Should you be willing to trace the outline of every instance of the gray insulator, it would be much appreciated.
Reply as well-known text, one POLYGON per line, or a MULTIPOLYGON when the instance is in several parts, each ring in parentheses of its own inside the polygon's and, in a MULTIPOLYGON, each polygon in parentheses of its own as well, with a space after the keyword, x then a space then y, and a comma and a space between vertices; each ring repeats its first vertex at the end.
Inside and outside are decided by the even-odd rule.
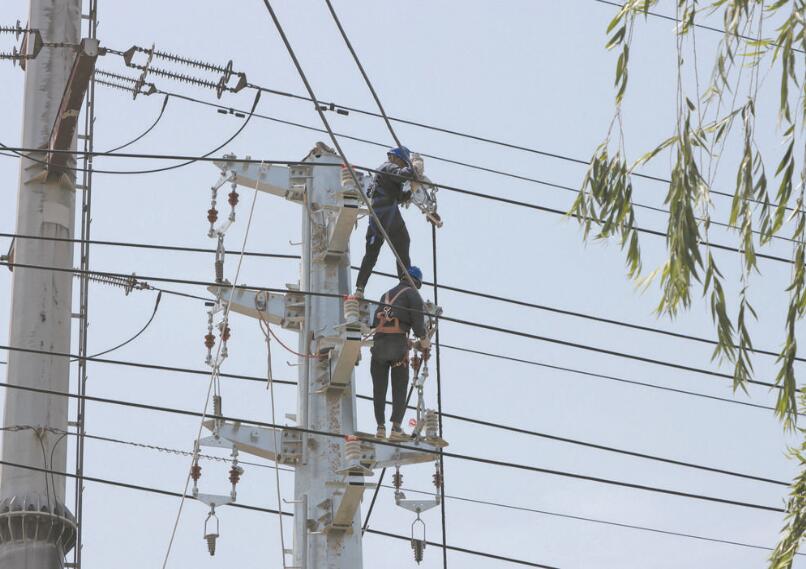
POLYGON ((424 540, 416 539, 412 538, 411 542, 411 546, 414 553, 414 558, 418 565, 422 562, 424 550, 426 545, 424 540))

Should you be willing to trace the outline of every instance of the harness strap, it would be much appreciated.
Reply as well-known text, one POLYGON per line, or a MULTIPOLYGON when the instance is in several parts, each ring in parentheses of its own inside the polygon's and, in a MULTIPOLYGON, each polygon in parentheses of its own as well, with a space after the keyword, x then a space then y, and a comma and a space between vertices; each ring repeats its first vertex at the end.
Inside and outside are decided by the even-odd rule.
POLYGON ((405 333, 400 325, 400 321, 398 317, 391 317, 387 316, 387 311, 391 311, 393 305, 402 294, 412 288, 407 286, 398 291, 390 301, 388 292, 384 295, 383 300, 384 307, 378 317, 379 322, 375 333, 390 334, 401 334, 405 333))

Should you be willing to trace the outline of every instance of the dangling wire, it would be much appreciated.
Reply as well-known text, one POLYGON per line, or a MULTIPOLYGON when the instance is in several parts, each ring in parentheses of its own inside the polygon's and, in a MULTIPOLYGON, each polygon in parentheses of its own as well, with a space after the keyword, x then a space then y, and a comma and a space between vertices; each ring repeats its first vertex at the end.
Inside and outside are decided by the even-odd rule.
MULTIPOLYGON (((272 424, 277 425, 276 416, 274 387, 272 367, 271 342, 272 333, 269 324, 264 317, 264 311, 258 308, 259 322, 259 326, 265 337, 267 357, 267 388, 270 394, 271 412, 271 420, 272 424)), ((280 473, 278 457, 276 456, 274 461, 275 479, 277 499, 277 510, 282 512, 282 497, 280 481, 280 473)), ((279 515, 279 522, 282 562, 283 569, 286 569, 286 549, 285 545, 283 516, 279 515)), ((273 433, 275 452, 279 454, 279 442, 277 432, 277 428, 275 426, 273 433)), ((258 301, 262 293, 265 295, 265 302, 263 306, 268 307, 268 292, 262 291, 257 293, 256 298, 256 304, 260 304, 258 301)))

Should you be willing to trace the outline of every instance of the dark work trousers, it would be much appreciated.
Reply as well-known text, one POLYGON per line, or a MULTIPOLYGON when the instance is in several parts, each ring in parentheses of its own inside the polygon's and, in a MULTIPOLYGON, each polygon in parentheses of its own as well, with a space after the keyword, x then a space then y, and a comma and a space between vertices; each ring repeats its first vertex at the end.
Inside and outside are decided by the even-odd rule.
MULTIPOLYGON (((390 237, 391 245, 398 254, 407 268, 411 266, 410 253, 410 237, 397 205, 393 206, 374 208, 381 221, 384 229, 390 237)), ((384 239, 380 232, 376 228, 374 219, 370 219, 369 225, 366 236, 366 250, 360 268, 356 283, 356 288, 364 289, 376 264, 384 239)), ((402 279, 406 273, 395 260, 398 277, 402 279)))
POLYGON ((408 378, 408 364, 392 366, 405 358, 408 350, 408 341, 405 334, 376 334, 371 352, 371 374, 373 382, 373 393, 374 409, 377 425, 385 425, 385 408, 390 372, 391 368, 393 410, 391 418, 393 423, 398 424, 402 421, 405 413, 408 378))

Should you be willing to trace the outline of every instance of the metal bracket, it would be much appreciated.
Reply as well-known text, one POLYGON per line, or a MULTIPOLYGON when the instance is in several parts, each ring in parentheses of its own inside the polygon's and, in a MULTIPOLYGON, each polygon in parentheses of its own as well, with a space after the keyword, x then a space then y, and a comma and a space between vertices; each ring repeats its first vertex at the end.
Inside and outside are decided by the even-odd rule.
POLYGON ((303 294, 292 291, 284 294, 240 289, 224 285, 225 286, 208 286, 208 291, 217 297, 220 293, 223 303, 229 303, 231 311, 258 319, 262 314, 263 318, 272 324, 276 324, 288 329, 299 330, 304 320, 305 303, 303 294))
MULTIPOLYGON (((235 154, 226 154, 223 160, 217 160, 213 163, 223 171, 230 170, 235 173, 235 183, 241 186, 253 188, 268 193, 285 198, 291 201, 301 202, 305 192, 305 185, 291 184, 290 179, 291 173, 287 167, 261 163, 238 161, 235 154)), ((248 155, 245 160, 251 160, 248 155)))
POLYGON ((440 505, 441 501, 439 494, 436 495, 434 499, 424 500, 406 499, 405 494, 401 491, 397 491, 395 494, 395 499, 396 505, 413 512, 419 514, 440 505))
POLYGON ((336 484, 341 488, 335 492, 333 501, 337 503, 329 523, 324 529, 325 532, 346 532, 350 533, 354 530, 353 525, 355 514, 360 506, 364 492, 367 488, 375 485, 365 483, 363 475, 350 475, 346 482, 336 484))
POLYGON ((406 447, 413 447, 417 449, 404 448, 386 444, 377 444, 368 439, 373 439, 372 435, 365 433, 355 433, 361 441, 354 441, 351 447, 349 442, 345 444, 343 462, 337 472, 342 473, 358 472, 368 475, 375 469, 438 461, 439 453, 438 447, 424 442, 406 442, 406 447))
POLYGON ((323 390, 338 389, 344 389, 350 386, 353 371, 359 356, 363 340, 361 324, 357 322, 344 325, 342 335, 336 339, 321 338, 318 352, 322 354, 330 353, 330 357, 325 357, 320 360, 320 381, 323 390))
POLYGON ((327 239, 324 255, 325 260, 332 260, 340 258, 348 251, 351 234, 355 227, 359 212, 360 196, 357 191, 345 191, 340 194, 341 202, 335 211, 335 215, 329 216, 326 227, 327 239))
MULTIPOLYGON (((242 452, 268 459, 283 464, 293 465, 300 462, 302 455, 302 433, 295 430, 267 428, 263 427, 243 426, 239 423, 232 423, 224 422, 219 425, 218 429, 219 437, 242 452), (280 447, 278 450, 275 445, 275 437, 280 447)), ((204 423, 205 428, 212 430, 215 423, 212 419, 204 423)))

